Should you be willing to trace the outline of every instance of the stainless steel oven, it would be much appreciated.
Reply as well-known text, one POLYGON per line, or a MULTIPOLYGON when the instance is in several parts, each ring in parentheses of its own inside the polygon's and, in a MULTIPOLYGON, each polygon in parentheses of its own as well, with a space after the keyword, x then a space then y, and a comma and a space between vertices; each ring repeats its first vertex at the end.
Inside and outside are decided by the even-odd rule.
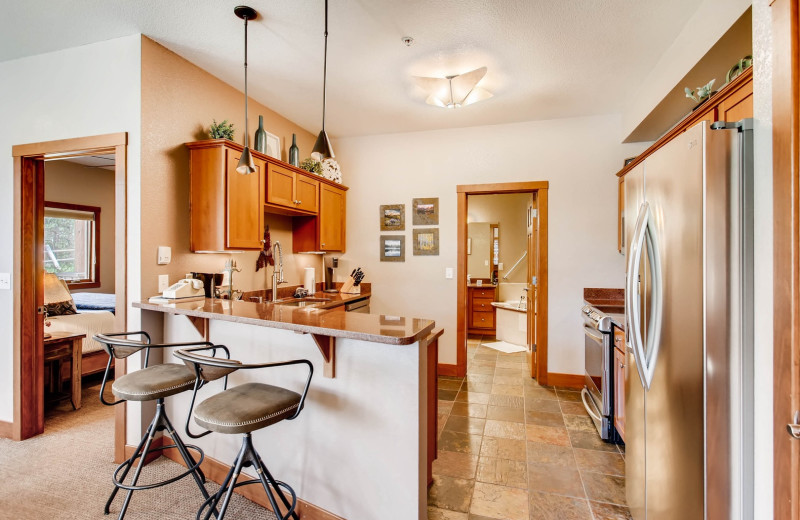
POLYGON ((602 439, 611 442, 617 442, 618 438, 613 422, 613 371, 612 367, 613 327, 611 318, 599 310, 589 305, 585 305, 582 309, 584 339, 585 337, 585 383, 581 393, 583 404, 594 423, 602 439))

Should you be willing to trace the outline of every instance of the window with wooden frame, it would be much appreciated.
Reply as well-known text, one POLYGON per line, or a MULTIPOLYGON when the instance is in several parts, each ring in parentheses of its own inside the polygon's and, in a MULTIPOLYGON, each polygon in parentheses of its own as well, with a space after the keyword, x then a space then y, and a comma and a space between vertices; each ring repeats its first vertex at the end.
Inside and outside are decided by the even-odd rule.
POLYGON ((100 264, 99 245, 100 207, 45 201, 44 222, 44 268, 46 272, 53 273, 67 282, 69 288, 100 288, 100 264))

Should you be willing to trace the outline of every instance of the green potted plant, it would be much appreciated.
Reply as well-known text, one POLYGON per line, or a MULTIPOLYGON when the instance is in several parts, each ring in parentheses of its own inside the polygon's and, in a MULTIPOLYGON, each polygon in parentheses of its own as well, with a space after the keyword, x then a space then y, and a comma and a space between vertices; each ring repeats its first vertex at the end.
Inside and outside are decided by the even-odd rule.
POLYGON ((227 139, 233 141, 234 139, 234 126, 232 123, 228 123, 227 119, 222 121, 221 123, 217 123, 215 119, 210 127, 209 134, 211 139, 227 139))

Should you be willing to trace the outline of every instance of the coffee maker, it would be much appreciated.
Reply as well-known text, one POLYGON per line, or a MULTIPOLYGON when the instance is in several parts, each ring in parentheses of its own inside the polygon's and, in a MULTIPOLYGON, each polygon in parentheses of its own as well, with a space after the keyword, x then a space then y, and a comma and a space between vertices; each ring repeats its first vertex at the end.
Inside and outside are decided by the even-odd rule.
POLYGON ((336 268, 338 268, 338 257, 331 257, 325 260, 325 281, 324 292, 333 293, 338 292, 334 279, 334 273, 336 268))

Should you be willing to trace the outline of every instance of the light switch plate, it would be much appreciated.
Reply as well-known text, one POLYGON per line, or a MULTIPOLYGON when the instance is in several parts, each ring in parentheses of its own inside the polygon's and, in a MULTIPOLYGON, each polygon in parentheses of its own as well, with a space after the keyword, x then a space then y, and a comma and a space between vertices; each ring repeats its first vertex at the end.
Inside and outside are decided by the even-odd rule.
POLYGON ((498 264, 498 269, 502 271, 504 268, 503 264, 504 263, 500 262, 498 264))
POLYGON ((158 275, 158 291, 159 293, 163 293, 163 291, 169 288, 169 276, 168 274, 164 274, 162 275, 158 275))
POLYGON ((0 273, 0 290, 10 290, 10 273, 0 273))
POLYGON ((448 279, 452 279, 454 275, 453 272, 453 268, 449 268, 449 267, 445 269, 445 278, 448 279))
POLYGON ((170 263, 171 259, 171 247, 167 246, 159 246, 157 252, 157 265, 166 265, 170 263))

